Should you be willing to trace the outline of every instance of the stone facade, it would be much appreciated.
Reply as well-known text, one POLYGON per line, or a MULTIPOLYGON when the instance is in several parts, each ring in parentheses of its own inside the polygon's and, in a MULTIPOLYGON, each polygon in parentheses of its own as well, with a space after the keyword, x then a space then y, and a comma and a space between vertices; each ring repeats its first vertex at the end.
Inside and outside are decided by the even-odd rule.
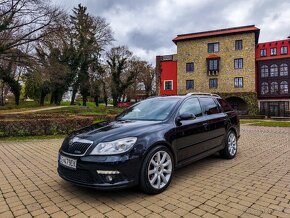
POLYGON ((249 33, 242 33, 230 35, 196 39, 177 42, 177 77, 178 87, 177 94, 185 94, 192 91, 197 92, 228 93, 233 93, 242 92, 248 93, 255 92, 255 35, 254 31, 249 33), (209 76, 207 66, 207 57, 213 54, 220 56, 220 64, 218 76, 209 76), (208 43, 214 43, 219 42, 219 52, 215 53, 208 53, 208 43), (234 88, 234 77, 243 77, 243 88, 234 88), (234 60, 239 58, 243 58, 243 69, 234 69, 234 60), (218 82, 218 88, 209 88, 209 78, 217 78, 218 82), (194 72, 190 73, 186 73, 186 63, 190 62, 194 62, 194 72), (186 80, 194 80, 194 90, 186 90, 186 80), (235 40, 242 40, 243 50, 235 50, 235 40))

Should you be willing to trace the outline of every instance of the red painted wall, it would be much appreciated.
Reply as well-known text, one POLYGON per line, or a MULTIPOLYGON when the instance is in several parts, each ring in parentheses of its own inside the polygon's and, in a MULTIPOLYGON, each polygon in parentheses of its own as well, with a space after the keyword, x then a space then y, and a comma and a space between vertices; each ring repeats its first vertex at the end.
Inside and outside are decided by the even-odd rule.
POLYGON ((286 39, 286 40, 275 41, 262 43, 257 44, 256 49, 256 60, 263 60, 276 59, 281 58, 290 57, 290 39, 286 39), (288 54, 285 54, 281 55, 281 47, 283 46, 287 46, 288 48, 288 54), (275 56, 271 56, 270 53, 270 48, 277 48, 277 55, 275 56), (259 51, 262 49, 266 49, 267 51, 267 55, 266 57, 262 57, 260 56, 261 52, 259 51))
POLYGON ((177 61, 161 61, 160 64, 160 95, 176 95, 177 93, 177 61), (173 82, 173 90, 164 90, 164 81, 166 80, 172 80, 173 82))

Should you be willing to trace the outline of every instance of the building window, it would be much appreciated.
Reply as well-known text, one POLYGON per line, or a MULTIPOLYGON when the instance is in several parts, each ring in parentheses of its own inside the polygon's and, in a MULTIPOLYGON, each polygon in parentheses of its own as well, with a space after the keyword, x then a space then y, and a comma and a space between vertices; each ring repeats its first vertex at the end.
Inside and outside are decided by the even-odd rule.
POLYGON ((192 80, 186 80, 186 88, 187 90, 192 89, 194 89, 194 81, 192 80))
POLYGON ((264 78, 269 76, 269 72, 268 67, 267 65, 263 65, 261 68, 261 77, 264 78))
POLYGON ((208 43, 208 52, 210 53, 214 53, 219 52, 219 43, 208 43))
POLYGON ((286 81, 282 81, 280 84, 280 93, 283 94, 288 94, 288 82, 286 81))
POLYGON ((277 55, 277 48, 271 48, 270 51, 270 55, 273 56, 277 55))
POLYGON ((208 62, 208 71, 219 71, 219 59, 209 59, 208 62))
POLYGON ((217 78, 212 78, 214 79, 209 79, 209 86, 210 90, 212 88, 217 88, 218 86, 218 82, 217 78))
POLYGON ((237 88, 243 88, 243 77, 235 77, 234 80, 234 87, 237 88))
POLYGON ((267 50, 265 49, 261 49, 260 52, 260 56, 262 57, 266 57, 267 55, 267 50))
POLYGON ((288 54, 288 47, 286 46, 282 46, 280 52, 281 52, 281 56, 282 55, 288 54))
POLYGON ((194 63, 192 62, 188 63, 186 63, 186 72, 194 72, 194 63))
POLYGON ((269 87, 267 82, 263 82, 261 85, 261 94, 263 95, 268 93, 269 91, 269 87))
POLYGON ((283 116, 283 117, 287 116, 287 112, 289 109, 289 102, 287 101, 267 101, 265 102, 261 102, 260 105, 261 114, 269 116, 283 116))
POLYGON ((243 67, 243 58, 238 58, 240 59, 234 59, 234 68, 237 69, 242 69, 243 67))
POLYGON ((242 40, 236 40, 235 43, 235 50, 242 50, 243 46, 242 44, 242 40))
POLYGON ((281 64, 280 67, 280 76, 288 76, 288 65, 284 63, 285 64, 281 64))
POLYGON ((271 65, 270 70, 270 75, 271 77, 275 77, 278 76, 278 66, 276 64, 272 64, 274 65, 271 65))
POLYGON ((164 83, 164 90, 173 90, 173 81, 171 80, 165 80, 164 83))
POLYGON ((270 88, 271 94, 278 94, 278 83, 276 82, 272 82, 271 85, 271 90, 270 88))

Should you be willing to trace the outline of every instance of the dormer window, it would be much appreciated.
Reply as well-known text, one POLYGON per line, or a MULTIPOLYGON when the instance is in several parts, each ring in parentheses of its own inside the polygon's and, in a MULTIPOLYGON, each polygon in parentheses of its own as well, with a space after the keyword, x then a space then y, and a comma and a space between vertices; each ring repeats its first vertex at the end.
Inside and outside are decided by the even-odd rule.
POLYGON ((261 49, 260 52, 260 56, 262 57, 266 57, 267 55, 267 50, 265 49, 261 49))
POLYGON ((277 54, 277 48, 271 48, 270 51, 270 55, 272 56, 276 56, 277 54))
POLYGON ((288 47, 286 46, 282 46, 281 49, 281 55, 285 55, 288 54, 288 47))

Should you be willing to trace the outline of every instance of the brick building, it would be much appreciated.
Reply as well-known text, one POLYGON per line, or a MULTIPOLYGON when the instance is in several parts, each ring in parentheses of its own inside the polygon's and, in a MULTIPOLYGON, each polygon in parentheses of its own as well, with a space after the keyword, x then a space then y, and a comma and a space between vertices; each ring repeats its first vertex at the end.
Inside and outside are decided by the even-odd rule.
POLYGON ((260 113, 269 116, 289 116, 290 95, 289 91, 290 77, 289 73, 290 61, 290 35, 288 39, 277 41, 267 42, 263 43, 259 43, 256 47, 257 76, 257 88, 258 100, 260 109, 260 113))
POLYGON ((255 49, 258 42, 259 34, 260 30, 253 25, 247 26, 224 29, 179 35, 173 40, 177 47, 177 54, 171 60, 167 60, 164 56, 157 56, 156 61, 158 84, 160 88, 159 94, 185 94, 189 92, 206 92, 217 93, 229 101, 235 109, 244 114, 254 114, 258 112, 257 96, 256 91, 256 76, 255 49), (171 63, 173 68, 174 65, 170 62, 176 62, 176 70, 171 68, 168 74, 165 70, 171 63), (176 90, 173 84, 177 84, 176 90))

